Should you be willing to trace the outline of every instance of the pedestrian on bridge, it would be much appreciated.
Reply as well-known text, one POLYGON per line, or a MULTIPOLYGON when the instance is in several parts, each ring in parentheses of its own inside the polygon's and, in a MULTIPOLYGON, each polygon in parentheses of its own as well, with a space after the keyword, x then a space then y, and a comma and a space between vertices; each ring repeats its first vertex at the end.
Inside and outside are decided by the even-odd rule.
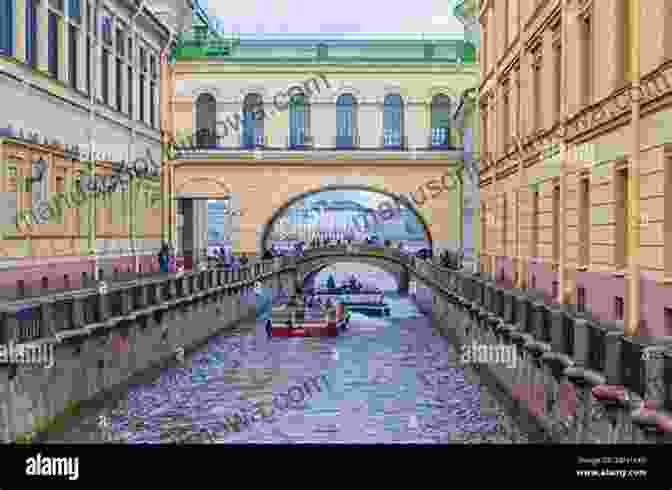
POLYGON ((158 254, 158 259, 160 271, 165 273, 169 272, 169 250, 168 243, 164 242, 158 254))

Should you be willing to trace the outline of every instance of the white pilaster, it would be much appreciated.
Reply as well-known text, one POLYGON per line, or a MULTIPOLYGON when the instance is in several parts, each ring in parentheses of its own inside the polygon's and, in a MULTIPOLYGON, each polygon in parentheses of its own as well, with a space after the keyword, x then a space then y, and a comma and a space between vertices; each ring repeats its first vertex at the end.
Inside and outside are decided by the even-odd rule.
POLYGON ((373 99, 370 100, 363 100, 358 104, 357 125, 357 133, 359 137, 359 146, 364 147, 378 147, 381 143, 380 139, 382 132, 380 125, 379 107, 372 103, 373 99))
POLYGON ((315 148, 333 147, 335 145, 336 129, 336 109, 335 104, 322 100, 311 104, 311 111, 310 122, 311 124, 310 133, 313 139, 313 143, 315 148))
POLYGON ((37 65, 39 70, 46 73, 48 72, 48 10, 46 1, 40 1, 37 6, 37 18, 38 30, 37 41, 38 45, 37 52, 38 63, 37 65))

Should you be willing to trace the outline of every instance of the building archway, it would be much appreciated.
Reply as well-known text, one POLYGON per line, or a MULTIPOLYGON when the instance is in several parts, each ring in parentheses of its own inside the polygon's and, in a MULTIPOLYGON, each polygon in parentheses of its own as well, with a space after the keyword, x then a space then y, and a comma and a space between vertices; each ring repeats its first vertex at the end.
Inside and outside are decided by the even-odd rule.
MULTIPOLYGON (((423 216, 417 212, 416 208, 403 196, 384 190, 378 189, 363 185, 347 185, 343 184, 326 186, 301 193, 291 198, 275 211, 264 226, 260 238, 259 249, 262 253, 270 248, 270 236, 277 222, 287 215, 288 211, 294 206, 299 204, 304 201, 317 194, 335 191, 347 192, 352 191, 365 192, 386 197, 384 201, 394 205, 395 210, 400 205, 404 214, 412 216, 417 222, 420 228, 420 235, 430 249, 433 249, 433 238, 429 225, 423 216)), ((371 215, 367 215, 365 219, 367 223, 372 223, 376 218, 381 225, 384 225, 385 219, 379 214, 377 218, 371 215)))

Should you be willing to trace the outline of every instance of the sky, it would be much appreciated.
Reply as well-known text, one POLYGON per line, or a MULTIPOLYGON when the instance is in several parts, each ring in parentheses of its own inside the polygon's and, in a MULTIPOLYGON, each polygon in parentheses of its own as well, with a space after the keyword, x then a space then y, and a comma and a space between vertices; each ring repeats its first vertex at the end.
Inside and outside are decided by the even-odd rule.
POLYGON ((251 0, 232 2, 228 0, 199 0, 200 4, 220 18, 221 24, 225 32, 238 32, 244 34, 269 34, 286 33, 290 34, 315 33, 331 34, 348 33, 409 33, 462 34, 463 30, 462 24, 452 15, 452 9, 458 0, 416 0, 411 3, 399 0, 340 0, 336 2, 304 0, 251 0))

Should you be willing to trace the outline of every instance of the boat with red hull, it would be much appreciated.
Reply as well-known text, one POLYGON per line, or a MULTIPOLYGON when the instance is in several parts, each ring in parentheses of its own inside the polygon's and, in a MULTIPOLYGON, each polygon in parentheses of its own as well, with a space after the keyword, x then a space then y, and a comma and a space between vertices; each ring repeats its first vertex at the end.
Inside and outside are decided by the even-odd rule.
POLYGON ((350 318, 350 314, 343 305, 338 304, 330 309, 316 308, 306 308, 302 306, 292 306, 284 305, 272 308, 271 317, 266 323, 266 329, 271 337, 337 337, 340 331, 346 329, 350 318))

